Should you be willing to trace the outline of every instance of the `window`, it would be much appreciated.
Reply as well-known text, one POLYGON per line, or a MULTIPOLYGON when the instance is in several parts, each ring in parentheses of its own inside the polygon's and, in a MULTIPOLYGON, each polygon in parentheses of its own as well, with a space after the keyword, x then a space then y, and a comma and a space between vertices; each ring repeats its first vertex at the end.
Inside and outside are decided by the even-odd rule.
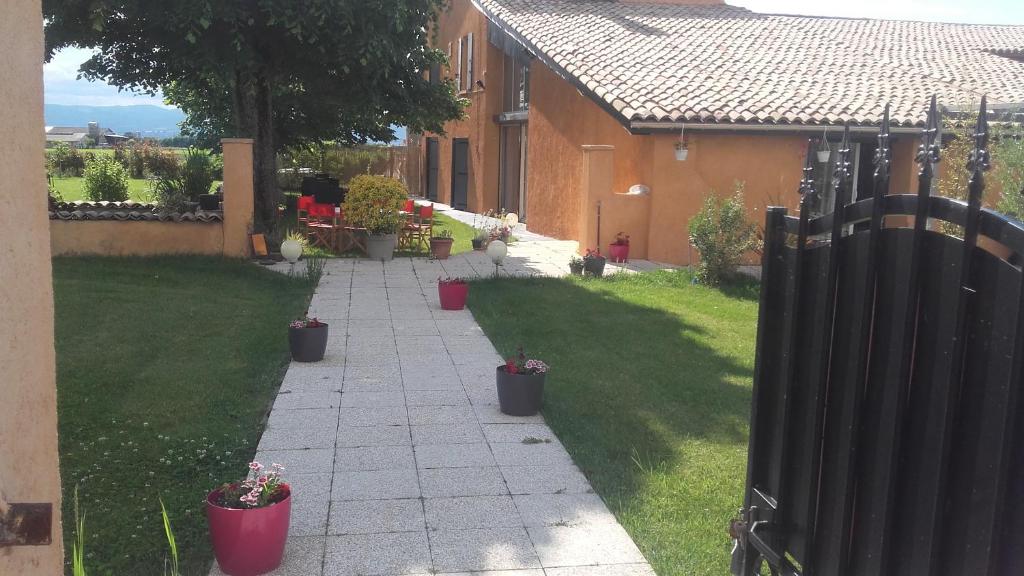
POLYGON ((474 87, 474 38, 473 33, 469 33, 465 38, 466 44, 466 54, 465 58, 466 62, 465 81, 465 91, 472 91, 474 87))
POLYGON ((457 50, 455 72, 455 82, 457 91, 461 92, 463 89, 462 79, 463 81, 463 43, 461 38, 458 44, 457 50))

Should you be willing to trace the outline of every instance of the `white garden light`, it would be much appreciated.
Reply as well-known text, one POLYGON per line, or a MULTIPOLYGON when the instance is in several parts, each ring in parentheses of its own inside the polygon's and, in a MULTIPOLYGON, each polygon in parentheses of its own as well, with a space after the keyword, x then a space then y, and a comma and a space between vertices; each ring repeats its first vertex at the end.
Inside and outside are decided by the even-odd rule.
POLYGON ((301 256, 303 248, 300 242, 291 239, 287 239, 281 243, 281 255, 291 264, 295 264, 301 256))
POLYGON ((493 240, 487 245, 486 253, 495 265, 495 277, 498 277, 498 268, 502 265, 503 261, 507 255, 507 246, 502 240, 493 240))

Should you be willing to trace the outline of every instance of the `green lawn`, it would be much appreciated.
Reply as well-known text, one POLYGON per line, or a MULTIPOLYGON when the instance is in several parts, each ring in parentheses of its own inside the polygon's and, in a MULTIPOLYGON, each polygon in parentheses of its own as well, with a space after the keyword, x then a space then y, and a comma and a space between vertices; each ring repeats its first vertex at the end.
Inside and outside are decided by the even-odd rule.
MULTIPOLYGON (((87 200, 83 187, 84 178, 80 177, 59 177, 53 176, 52 181, 54 186, 61 195, 65 202, 87 200)), ((128 179, 129 198, 134 201, 141 202, 148 202, 152 201, 150 191, 150 181, 146 179, 128 179)))
POLYGON ((287 322, 305 312, 311 291, 307 284, 244 262, 200 257, 148 259, 54 258, 60 454, 64 497, 65 552, 71 553, 73 491, 78 484, 87 529, 86 560, 90 575, 162 574, 166 550, 158 498, 165 501, 176 533, 184 575, 206 574, 213 556, 208 543, 203 504, 206 491, 220 483, 243 476, 288 361, 287 322))
POLYGON ((489 338, 505 356, 522 344, 528 354, 552 365, 545 394, 544 417, 649 560, 659 576, 727 575, 730 543, 725 528, 742 503, 757 310, 757 287, 752 281, 720 291, 692 284, 688 272, 660 272, 598 279, 499 279, 473 283, 468 304, 489 338))

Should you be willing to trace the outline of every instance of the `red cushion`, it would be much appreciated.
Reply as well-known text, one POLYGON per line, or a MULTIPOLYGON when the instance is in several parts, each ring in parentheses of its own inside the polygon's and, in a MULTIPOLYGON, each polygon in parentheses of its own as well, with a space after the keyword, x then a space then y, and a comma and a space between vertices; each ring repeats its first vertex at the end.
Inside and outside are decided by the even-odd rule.
POLYGON ((300 210, 308 211, 310 206, 315 203, 315 197, 310 195, 311 196, 299 196, 297 203, 297 208, 300 210))

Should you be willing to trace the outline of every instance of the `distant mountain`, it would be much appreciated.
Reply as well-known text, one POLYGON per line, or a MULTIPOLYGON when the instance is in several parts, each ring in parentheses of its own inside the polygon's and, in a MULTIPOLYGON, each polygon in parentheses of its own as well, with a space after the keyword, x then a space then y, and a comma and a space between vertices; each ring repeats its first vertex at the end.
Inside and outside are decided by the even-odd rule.
POLYGON ((47 126, 85 126, 90 122, 97 122, 103 128, 109 128, 120 134, 127 132, 133 132, 149 137, 161 138, 179 135, 180 131, 178 124, 184 120, 184 114, 178 109, 170 109, 152 105, 106 106, 93 106, 45 104, 45 122, 47 126))

